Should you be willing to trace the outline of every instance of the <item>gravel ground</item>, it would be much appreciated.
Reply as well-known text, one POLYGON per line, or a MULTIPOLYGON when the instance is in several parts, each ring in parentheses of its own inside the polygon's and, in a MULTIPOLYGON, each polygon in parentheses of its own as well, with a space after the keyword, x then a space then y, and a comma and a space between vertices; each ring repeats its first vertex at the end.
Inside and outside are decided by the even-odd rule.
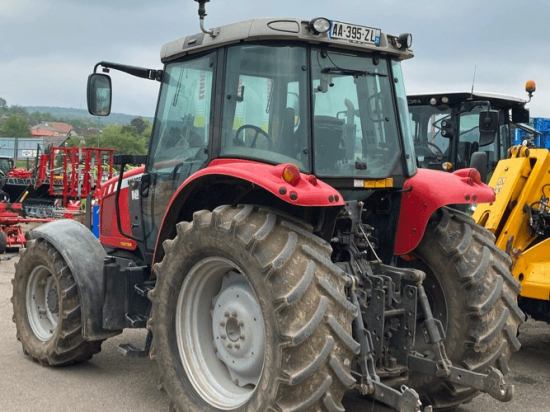
MULTIPOLYGON (((166 393, 157 390, 158 374, 156 363, 145 359, 130 359, 119 354, 116 346, 121 343, 131 343, 136 346, 142 346, 145 339, 145 330, 130 330, 105 342, 102 351, 87 363, 61 368, 42 367, 23 355, 20 344, 15 337, 15 326, 12 321, 11 286, 14 270, 14 264, 18 259, 18 253, 9 253, 0 256, 0 366, 0 412, 22 412, 39 411, 43 412, 106 411, 126 412, 167 411, 169 402, 166 393)), ((511 360, 511 373, 507 379, 517 387, 514 399, 508 403, 501 403, 486 395, 481 395, 469 404, 459 407, 456 412, 474 412, 507 411, 538 412, 550 411, 549 399, 550 379, 550 327, 545 323, 529 321, 521 327, 520 339, 523 347, 511 360)), ((380 412, 388 410, 362 398, 350 396, 345 400, 346 412, 380 412)))

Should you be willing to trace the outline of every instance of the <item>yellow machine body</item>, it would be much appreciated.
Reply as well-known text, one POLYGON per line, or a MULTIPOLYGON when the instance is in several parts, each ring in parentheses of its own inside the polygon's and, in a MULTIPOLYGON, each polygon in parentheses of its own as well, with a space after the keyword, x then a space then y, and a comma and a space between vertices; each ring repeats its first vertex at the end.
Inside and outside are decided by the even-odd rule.
POLYGON ((520 296, 525 304, 523 310, 535 318, 550 321, 550 152, 545 149, 533 149, 522 146, 516 146, 511 149, 509 158, 499 162, 491 178, 489 185, 495 190, 496 200, 492 203, 478 205, 473 215, 474 220, 495 234, 496 245, 512 258, 512 274, 520 282, 522 289, 520 296))

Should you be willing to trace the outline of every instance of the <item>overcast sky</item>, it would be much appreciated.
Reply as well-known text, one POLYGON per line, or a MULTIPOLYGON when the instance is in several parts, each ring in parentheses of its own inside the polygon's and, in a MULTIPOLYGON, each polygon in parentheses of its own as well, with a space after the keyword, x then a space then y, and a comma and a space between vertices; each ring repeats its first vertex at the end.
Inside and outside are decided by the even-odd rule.
MULTIPOLYGON (((550 117, 550 43, 549 36, 550 0, 459 0, 315 0, 212 0, 207 6, 206 28, 258 17, 297 17, 306 19, 321 16, 336 20, 379 28, 389 34, 412 33, 415 58, 403 63, 407 93, 470 89, 476 65, 475 90, 526 97, 523 86, 530 78, 537 82, 537 90, 530 105, 531 116, 550 117)), ((161 69, 159 56, 162 44, 199 31, 197 4, 194 0, 0 0, 0 96, 12 105, 86 108, 86 80, 96 63, 103 60, 161 69)), ((112 72, 114 86, 113 111, 136 115, 153 116, 159 84, 112 72)))

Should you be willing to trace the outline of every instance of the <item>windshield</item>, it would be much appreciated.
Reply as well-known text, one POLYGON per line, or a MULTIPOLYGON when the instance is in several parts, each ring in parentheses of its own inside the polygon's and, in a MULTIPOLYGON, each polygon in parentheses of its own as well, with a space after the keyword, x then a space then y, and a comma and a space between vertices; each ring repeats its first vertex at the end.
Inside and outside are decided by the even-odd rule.
POLYGON ((479 118, 481 111, 487 110, 485 105, 479 105, 459 114, 459 136, 456 148, 456 154, 452 160, 449 156, 450 152, 449 147, 451 140, 441 135, 442 125, 444 121, 451 122, 451 108, 448 106, 410 105, 409 110, 414 139, 414 146, 420 167, 427 168, 431 165, 436 166, 445 161, 453 162, 455 169, 469 167, 472 154, 478 151, 486 151, 488 168, 492 170, 498 160, 504 158, 506 151, 509 146, 510 136, 509 126, 506 121, 504 113, 500 111, 499 126, 499 135, 501 139, 497 138, 491 143, 484 145, 480 145, 479 118), (499 140, 502 144, 498 145, 499 140))
MULTIPOLYGON (((247 44, 228 47, 224 91, 224 101, 220 153, 222 157, 248 158, 275 164, 288 162, 296 164, 302 170, 323 177, 381 178, 390 176, 400 161, 399 121, 395 108, 393 83, 401 91, 405 118, 407 113, 405 94, 400 69, 396 80, 392 78, 390 60, 380 57, 374 59, 372 55, 314 48, 308 53, 308 48, 298 45, 283 45, 247 44), (312 69, 309 77, 307 71, 308 65, 312 69)), ((408 137, 408 122, 402 121, 402 128, 408 137)), ((408 169, 410 174, 414 173, 415 162, 411 161, 408 169)))
POLYGON ((312 51, 313 100, 313 127, 315 170, 317 175, 329 177, 367 177, 376 178, 389 176, 400 158, 401 151, 398 139, 398 125, 395 111, 390 71, 387 60, 380 58, 375 61, 372 56, 352 53, 319 49, 312 51))
POLYGON ((5 158, 1 158, 3 159, 0 159, 0 171, 5 174, 7 174, 7 172, 11 170, 11 163, 10 159, 5 158))
POLYGON ((450 120, 451 110, 448 106, 415 105, 409 107, 411 123, 411 128, 413 132, 414 149, 418 160, 419 166, 423 168, 428 168, 430 163, 442 162, 447 159, 449 148, 449 138, 444 138, 441 134, 441 120, 450 120))

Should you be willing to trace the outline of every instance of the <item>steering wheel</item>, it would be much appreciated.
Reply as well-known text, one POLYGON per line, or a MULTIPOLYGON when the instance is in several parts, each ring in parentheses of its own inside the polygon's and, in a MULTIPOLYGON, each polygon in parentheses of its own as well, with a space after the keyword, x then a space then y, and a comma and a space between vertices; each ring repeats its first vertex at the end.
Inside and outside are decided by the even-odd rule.
POLYGON ((236 132, 235 139, 235 144, 238 145, 244 146, 244 138, 239 140, 239 136, 241 132, 247 129, 251 129, 255 131, 255 133, 249 146, 250 147, 255 147, 257 139, 259 135, 263 135, 267 139, 268 143, 268 148, 272 148, 274 145, 270 135, 259 127, 251 124, 245 124, 238 128, 236 132))
POLYGON ((436 151, 435 155, 437 159, 441 159, 445 157, 443 150, 439 148, 436 144, 429 142, 427 142, 423 144, 418 146, 415 146, 415 150, 417 153, 420 152, 424 152, 424 154, 433 155, 434 153, 427 148, 432 147, 436 151), (426 152, 429 151, 429 153, 426 152))

